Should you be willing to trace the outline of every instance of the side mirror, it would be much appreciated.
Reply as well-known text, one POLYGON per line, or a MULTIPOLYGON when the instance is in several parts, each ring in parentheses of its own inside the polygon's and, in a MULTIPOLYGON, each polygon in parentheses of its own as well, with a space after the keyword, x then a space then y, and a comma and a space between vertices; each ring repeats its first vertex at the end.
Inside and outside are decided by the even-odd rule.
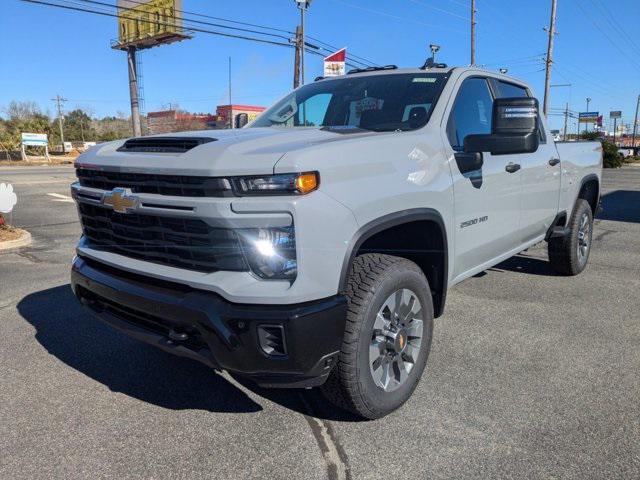
POLYGON ((489 152, 493 155, 532 153, 538 150, 539 144, 539 107, 538 100, 534 98, 503 98, 494 100, 492 118, 492 134, 485 134, 469 135, 464 138, 464 153, 489 152))

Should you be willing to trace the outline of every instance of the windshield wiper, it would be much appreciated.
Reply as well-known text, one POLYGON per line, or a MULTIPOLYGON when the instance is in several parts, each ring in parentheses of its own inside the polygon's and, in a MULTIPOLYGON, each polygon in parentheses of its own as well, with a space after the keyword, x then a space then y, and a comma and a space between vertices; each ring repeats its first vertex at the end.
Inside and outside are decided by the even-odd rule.
POLYGON ((324 131, 328 131, 333 133, 348 134, 360 133, 368 131, 376 131, 369 128, 354 126, 345 125, 347 126, 325 126, 320 129, 324 131))

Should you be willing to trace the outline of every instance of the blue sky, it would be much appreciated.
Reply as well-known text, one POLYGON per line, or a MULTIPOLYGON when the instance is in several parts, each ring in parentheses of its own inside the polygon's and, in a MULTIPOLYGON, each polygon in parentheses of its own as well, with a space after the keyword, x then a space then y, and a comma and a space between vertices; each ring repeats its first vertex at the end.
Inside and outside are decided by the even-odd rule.
MULTIPOLYGON (((44 111, 53 111, 52 98, 58 93, 70 99, 65 108, 85 107, 98 116, 129 111, 125 53, 109 49, 109 41, 117 36, 116 19, 45 7, 14 0, 0 0, 0 55, 3 65, 0 81, 0 109, 13 99, 36 101, 44 111)), ((640 3, 636 0, 558 0, 558 17, 553 84, 573 84, 552 89, 551 107, 563 107, 566 101, 574 111, 585 111, 585 97, 591 97, 590 111, 623 110, 624 123, 631 123, 640 86, 640 38, 635 33, 640 20, 640 3)), ((213 112, 216 105, 227 102, 227 57, 233 57, 233 103, 268 105, 288 91, 292 82, 293 50, 197 33, 192 40, 145 51, 142 55, 146 111, 153 111, 176 103, 188 111, 213 112)), ((400 66, 419 66, 425 61, 430 43, 443 45, 438 59, 452 65, 469 64, 469 0, 314 0, 307 17, 307 30, 309 34, 333 45, 346 46, 351 52, 380 64, 394 63, 400 66)), ((542 99, 544 76, 542 58, 546 50, 547 37, 543 29, 549 22, 550 0, 477 0, 477 63, 492 69, 508 67, 510 73, 529 82, 542 99)), ((183 0, 183 10, 292 30, 300 18, 292 0, 183 0)), ((308 82, 322 71, 322 57, 307 56, 308 82)), ((561 128, 562 117, 551 117, 552 127, 561 128)))

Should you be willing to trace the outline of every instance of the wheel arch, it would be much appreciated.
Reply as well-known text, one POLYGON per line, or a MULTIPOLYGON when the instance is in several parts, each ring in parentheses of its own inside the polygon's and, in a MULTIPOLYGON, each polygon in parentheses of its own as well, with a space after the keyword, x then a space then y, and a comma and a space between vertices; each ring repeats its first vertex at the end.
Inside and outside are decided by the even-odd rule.
POLYGON ((384 253, 399 256, 413 261, 418 264, 429 281, 433 301, 435 318, 441 316, 445 305, 448 280, 448 248, 446 227, 442 215, 436 210, 428 208, 419 208, 400 211, 389 214, 367 223, 357 231, 349 243, 341 271, 340 282, 340 292, 346 292, 349 272, 357 255, 364 253, 384 253))
MULTIPOLYGON (((577 194, 576 201, 579 199, 584 199, 590 204, 593 216, 595 217, 598 211, 598 207, 600 199, 600 180, 596 174, 588 174, 581 181, 580 187, 577 194)), ((575 207, 575 201, 574 203, 574 209, 575 207)))

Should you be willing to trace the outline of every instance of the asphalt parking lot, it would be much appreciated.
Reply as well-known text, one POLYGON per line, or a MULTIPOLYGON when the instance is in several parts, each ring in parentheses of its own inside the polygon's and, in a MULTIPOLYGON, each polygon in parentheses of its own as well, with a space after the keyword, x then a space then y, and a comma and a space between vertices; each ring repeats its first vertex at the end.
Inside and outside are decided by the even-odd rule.
POLYGON ((410 402, 399 411, 379 421, 360 422, 328 406, 313 392, 260 390, 188 360, 179 359, 132 340, 89 317, 79 308, 68 286, 69 265, 80 230, 68 187, 73 178, 72 168, 0 169, 0 181, 11 181, 19 197, 12 221, 33 233, 33 246, 0 256, 0 478, 242 478, 369 479, 394 478, 640 478, 640 167, 605 171, 603 194, 604 211, 596 223, 590 265, 580 277, 555 277, 546 261, 546 245, 541 245, 451 289, 445 315, 436 321, 432 353, 423 379, 410 402))

